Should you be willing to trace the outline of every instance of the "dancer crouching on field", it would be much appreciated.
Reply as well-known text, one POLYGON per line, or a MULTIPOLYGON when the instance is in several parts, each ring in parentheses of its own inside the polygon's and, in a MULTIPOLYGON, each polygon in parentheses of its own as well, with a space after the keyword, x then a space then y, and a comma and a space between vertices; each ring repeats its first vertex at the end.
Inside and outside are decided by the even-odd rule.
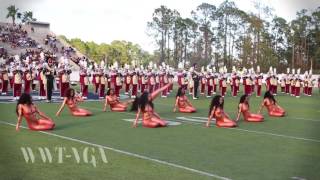
POLYGON ((224 99, 222 96, 218 95, 217 95, 212 99, 209 111, 209 117, 207 123, 206 122, 206 127, 209 127, 211 122, 212 118, 215 118, 216 120, 216 125, 219 127, 235 127, 238 125, 232 120, 231 120, 229 116, 225 113, 223 109, 224 103, 224 99))
POLYGON ((250 113, 249 108, 249 96, 245 94, 241 96, 240 101, 238 107, 238 113, 236 121, 237 123, 238 121, 242 112, 244 119, 245 120, 249 122, 262 122, 264 118, 263 115, 259 114, 256 114, 250 113))
POLYGON ((152 101, 163 91, 167 89, 173 83, 168 83, 168 84, 164 86, 150 94, 147 92, 143 92, 141 96, 140 97, 135 99, 133 103, 131 111, 137 111, 136 118, 133 124, 133 127, 137 127, 138 121, 141 113, 142 115, 142 125, 145 127, 154 128, 159 127, 163 127, 167 126, 167 122, 161 119, 161 118, 154 110, 154 106, 152 101))
POLYGON ((173 111, 174 112, 176 112, 176 108, 178 107, 179 111, 183 113, 192 113, 196 112, 196 110, 192 105, 185 94, 185 88, 181 87, 180 87, 177 92, 175 105, 173 111))
POLYGON ((30 130, 36 130, 40 131, 47 130, 51 130, 55 127, 55 123, 47 116, 37 108, 37 106, 33 104, 32 99, 30 95, 25 93, 20 96, 16 108, 16 112, 18 116, 18 120, 16 126, 16 131, 19 131, 21 122, 23 117, 26 119, 28 126, 30 130))
POLYGON ((266 93, 265 91, 264 99, 262 103, 261 104, 260 108, 258 112, 259 115, 263 107, 266 107, 268 111, 270 117, 271 116, 277 117, 281 117, 285 116, 285 110, 277 104, 277 102, 274 97, 270 92, 271 91, 267 91, 266 93))
POLYGON ((70 111, 73 116, 88 116, 92 115, 92 113, 86 109, 78 108, 77 103, 83 101, 82 97, 75 94, 75 90, 71 88, 67 90, 65 96, 63 103, 62 102, 61 106, 56 114, 56 116, 59 116, 61 112, 65 106, 66 105, 68 106, 70 111))
POLYGON ((120 102, 113 88, 109 88, 106 94, 104 106, 103 111, 105 112, 108 104, 110 107, 111 111, 122 112, 126 111, 129 103, 132 103, 132 100, 130 100, 126 102, 120 102))

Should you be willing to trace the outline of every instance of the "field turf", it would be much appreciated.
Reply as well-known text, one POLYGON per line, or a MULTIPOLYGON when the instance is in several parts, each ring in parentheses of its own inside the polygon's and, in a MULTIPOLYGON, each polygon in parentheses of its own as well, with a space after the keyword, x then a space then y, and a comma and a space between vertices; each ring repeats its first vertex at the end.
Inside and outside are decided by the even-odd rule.
MULTIPOLYGON (((197 100, 190 100, 199 112, 192 114, 173 113, 174 94, 167 98, 158 98, 155 102, 155 109, 162 118, 175 122, 181 122, 180 125, 154 129, 143 128, 140 124, 138 128, 132 128, 132 123, 124 120, 134 119, 136 115, 132 112, 119 113, 107 111, 102 113, 102 102, 84 102, 79 105, 93 112, 94 116, 81 118, 71 116, 66 108, 58 118, 54 116, 60 104, 36 103, 41 110, 54 119, 57 128, 46 133, 33 131, 21 128, 20 132, 16 132, 14 125, 17 119, 15 113, 15 103, 0 104, 0 179, 61 179, 147 179, 193 179, 197 180, 204 179, 269 180, 299 179, 315 180, 320 178, 320 105, 320 98, 318 91, 311 97, 296 98, 280 94, 276 98, 279 103, 287 112, 287 116, 282 118, 273 118, 268 116, 264 109, 265 123, 248 123, 241 120, 238 128, 228 129, 215 127, 205 128, 203 122, 207 116, 210 99, 203 97, 197 100), (26 162, 21 149, 23 147, 29 147, 33 150, 35 158, 34 163, 26 162), (43 162, 38 148, 49 148, 53 158, 52 162, 43 162), (82 152, 88 148, 96 149, 89 152, 89 161, 94 156, 96 165, 84 162, 82 152), (63 162, 58 163, 57 150, 60 146, 65 148, 64 153, 73 156, 69 157, 63 155, 63 162), (103 162, 97 147, 103 147, 108 163, 103 162), (77 149, 80 153, 80 162, 78 163, 73 155, 72 148, 77 149)), ((239 98, 228 97, 225 98, 225 111, 235 120, 239 98)), ((262 99, 254 96, 250 98, 251 112, 257 112, 262 99)), ((21 124, 26 127, 25 121, 21 124)))

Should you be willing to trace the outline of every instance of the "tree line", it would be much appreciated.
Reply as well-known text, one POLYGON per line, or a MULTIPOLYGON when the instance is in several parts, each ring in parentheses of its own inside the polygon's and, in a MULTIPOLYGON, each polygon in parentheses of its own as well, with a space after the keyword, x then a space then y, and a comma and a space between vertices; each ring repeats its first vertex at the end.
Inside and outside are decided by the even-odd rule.
POLYGON ((137 44, 131 43, 133 42, 115 40, 108 44, 104 43, 98 44, 92 41, 85 42, 78 38, 69 39, 64 36, 59 36, 83 54, 89 57, 90 60, 94 60, 95 62, 99 62, 104 59, 107 64, 112 64, 117 61, 121 65, 127 64, 138 65, 148 65, 149 61, 153 61, 153 56, 149 52, 145 51, 137 44))
MULTIPOLYGON (((287 67, 296 68, 320 70, 320 6, 310 11, 303 9, 297 12, 294 20, 288 22, 283 18, 275 15, 270 7, 263 5, 257 1, 254 5, 257 12, 246 12, 238 8, 233 1, 226 0, 217 6, 207 3, 203 3, 198 6, 191 12, 189 17, 182 17, 178 11, 162 5, 154 10, 151 21, 147 23, 148 34, 156 43, 158 47, 152 54, 144 50, 137 44, 125 41, 114 41, 109 44, 104 43, 98 44, 94 42, 85 42, 78 38, 70 39, 62 36, 66 41, 93 60, 98 62, 103 59, 107 60, 109 64, 117 61, 122 64, 127 63, 142 64, 146 64, 150 61, 160 64, 164 62, 175 67, 181 62, 192 64, 196 62, 201 66, 210 65, 217 67, 226 66, 229 70, 233 66, 250 68, 259 65, 263 71, 267 71, 270 66, 278 67, 278 70, 283 72, 287 67)), ((8 12, 7 17, 12 19, 12 23, 15 23, 16 19, 20 19, 22 23, 36 21, 31 11, 20 12, 13 4, 7 8, 8 12)))
POLYGON ((203 3, 198 6, 191 12, 189 17, 182 17, 178 11, 164 6, 155 9, 152 15, 152 20, 147 23, 149 36, 154 39, 158 47, 154 55, 158 62, 165 62, 175 66, 180 62, 188 63, 192 64, 196 62, 201 65, 210 65, 218 67, 225 66, 229 69, 234 66, 250 68, 259 65, 263 71, 267 71, 270 66, 276 67, 283 72, 287 67, 296 68, 302 68, 302 70, 309 70, 311 66, 315 69, 320 69, 320 6, 310 12, 304 9, 296 13, 296 18, 289 22, 283 18, 273 14, 273 9, 258 2, 253 2, 258 13, 246 12, 238 8, 233 1, 226 0, 217 6, 207 3, 203 3))
POLYGON ((20 21, 23 23, 27 23, 31 21, 36 21, 36 18, 33 17, 33 13, 32 11, 28 11, 20 12, 19 7, 18 9, 15 5, 11 5, 7 8, 8 14, 7 12, 6 18, 11 18, 12 22, 12 24, 14 24, 16 23, 16 19, 22 20, 20 21))

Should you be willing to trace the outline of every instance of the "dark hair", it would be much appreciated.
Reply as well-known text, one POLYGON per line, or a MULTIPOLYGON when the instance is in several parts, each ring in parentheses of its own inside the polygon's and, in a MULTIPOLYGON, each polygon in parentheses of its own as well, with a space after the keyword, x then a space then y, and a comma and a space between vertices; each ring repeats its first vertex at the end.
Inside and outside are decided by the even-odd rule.
POLYGON ((186 93, 182 93, 182 90, 186 89, 183 87, 179 87, 178 91, 177 92, 176 97, 179 97, 185 94, 186 93))
POLYGON ((245 101, 248 96, 248 95, 245 94, 241 96, 240 99, 239 104, 244 103, 248 105, 249 108, 249 104, 250 103, 246 102, 245 101))
POLYGON ((31 94, 23 93, 20 97, 17 103, 16 108, 16 114, 19 115, 18 112, 18 106, 21 104, 25 104, 29 105, 33 104, 32 99, 30 95, 31 94))
POLYGON ((276 101, 273 95, 270 91, 266 91, 264 95, 264 99, 266 99, 267 98, 271 100, 275 103, 276 103, 276 101))
POLYGON ((108 88, 106 95, 108 95, 109 97, 111 90, 114 91, 114 88, 108 88))
POLYGON ((219 107, 223 109, 224 104, 224 100, 220 105, 220 98, 223 96, 219 95, 215 95, 217 96, 214 96, 211 102, 209 110, 209 115, 210 115, 213 109, 219 107))
POLYGON ((68 88, 65 92, 65 97, 67 97, 67 99, 73 99, 75 95, 75 90, 72 88, 68 88), (73 91, 73 96, 72 94, 73 91))
POLYGON ((144 111, 146 106, 146 105, 150 105, 153 109, 154 107, 154 106, 151 100, 150 102, 148 98, 149 94, 148 92, 143 92, 141 96, 140 97, 136 97, 132 105, 131 110, 132 111, 137 111, 140 107, 142 111, 144 111))

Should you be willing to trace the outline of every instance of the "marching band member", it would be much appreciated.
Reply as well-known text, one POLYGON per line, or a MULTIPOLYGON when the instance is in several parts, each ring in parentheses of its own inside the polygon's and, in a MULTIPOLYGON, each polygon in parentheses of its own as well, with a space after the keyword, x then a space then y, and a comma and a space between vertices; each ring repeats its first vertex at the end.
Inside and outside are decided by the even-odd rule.
POLYGON ((292 77, 290 82, 291 82, 290 86, 291 84, 291 96, 295 96, 295 89, 296 79, 293 77, 292 77))
POLYGON ((147 75, 148 74, 144 73, 142 74, 141 75, 141 92, 142 92, 146 91, 144 90, 148 88, 147 85, 148 80, 147 75))
POLYGON ((188 75, 188 83, 189 95, 193 95, 193 90, 194 92, 193 88, 194 90, 194 82, 192 76, 192 74, 189 70, 188 75))
POLYGON ((46 77, 43 70, 43 67, 40 66, 38 71, 41 73, 38 73, 39 89, 39 99, 45 99, 46 95, 46 81, 47 83, 46 77))
POLYGON ((141 92, 142 80, 141 81, 142 75, 142 71, 138 71, 137 75, 138 73, 138 92, 141 92))
POLYGON ((247 78, 245 74, 242 78, 242 83, 244 95, 245 94, 249 93, 247 91, 247 87, 246 85, 247 81, 246 80, 247 78))
POLYGON ((79 77, 80 91, 83 92, 84 84, 84 79, 86 75, 86 72, 85 74, 86 68, 84 66, 79 63, 80 65, 79 77))
POLYGON ((168 93, 170 94, 173 90, 174 75, 170 72, 169 71, 168 78, 168 83, 171 84, 168 88, 168 93))
POLYGON ((256 78, 257 92, 256 96, 259 97, 261 96, 262 84, 263 75, 261 74, 256 78))
POLYGON ((182 87, 183 87, 187 90, 189 82, 188 83, 188 79, 187 74, 184 70, 183 75, 181 79, 182 87))
POLYGON ((66 68, 65 66, 64 69, 62 71, 61 77, 60 82, 61 80, 60 95, 61 97, 65 97, 65 94, 66 90, 70 88, 70 78, 71 70, 66 68))
POLYGON ((214 81, 213 76, 211 72, 210 72, 206 74, 207 89, 207 98, 210 98, 212 94, 214 81))
POLYGON ((285 77, 285 93, 288 94, 290 93, 290 78, 288 73, 285 77))
POLYGON ((204 73, 202 73, 201 77, 200 75, 201 83, 200 94, 204 95, 205 93, 205 87, 207 83, 207 81, 206 77, 204 73))
POLYGON ((2 79, 2 68, 0 66, 0 93, 2 93, 3 80, 2 79))
POLYGON ((295 69, 292 69, 292 76, 290 80, 291 94, 291 96, 294 96, 295 94, 295 87, 296 81, 294 75, 295 77, 295 69))
POLYGON ((297 75, 295 85, 294 84, 295 88, 295 95, 297 99, 298 97, 299 99, 300 95, 301 86, 303 86, 303 83, 300 77, 300 67, 297 71, 297 75))
POLYGON ((155 80, 155 76, 153 72, 150 72, 149 78, 148 79, 149 93, 151 93, 155 90, 154 89, 156 83, 155 80))
POLYGON ((307 90, 307 94, 308 96, 312 96, 312 88, 314 85, 314 80, 312 78, 312 74, 310 69, 309 73, 308 84, 307 90))
MULTIPOLYGON (((114 68, 118 65, 113 65, 111 68, 111 70, 109 74, 110 78, 110 88, 115 88, 116 86, 116 79, 117 75, 116 68, 114 68)), ((116 62, 115 64, 117 64, 116 62)))
MULTIPOLYGON (((165 77, 164 73, 165 74, 161 68, 159 74, 160 88, 164 86, 165 85, 164 82, 164 75, 165 77)), ((166 92, 167 89, 165 89, 160 93, 162 93, 161 97, 166 97, 167 93, 166 92)))
POLYGON ((183 70, 181 69, 179 69, 177 73, 177 76, 178 80, 177 82, 179 86, 180 88, 183 84, 184 76, 183 78, 184 74, 183 76, 183 70))
POLYGON ((127 71, 129 70, 126 70, 125 75, 125 94, 128 95, 129 93, 131 82, 131 76, 129 72, 127 71))
POLYGON ((47 102, 51 102, 52 97, 52 93, 54 86, 54 80, 55 68, 53 62, 54 61, 50 58, 49 58, 47 63, 44 64, 44 71, 43 69, 46 79, 46 92, 47 102))
MULTIPOLYGON (((263 75, 260 71, 260 67, 258 64, 257 68, 256 72, 257 72, 255 75, 254 81, 251 83, 256 86, 256 97, 260 97, 261 96, 261 92, 262 84, 263 75)), ((253 91, 254 93, 254 90, 253 91)))
POLYGON ((271 93, 274 93, 272 94, 277 95, 277 79, 275 75, 273 75, 272 77, 271 75, 270 82, 270 89, 271 93))
POLYGON ((19 100, 17 99, 21 96, 22 84, 22 72, 20 67, 17 67, 13 72, 14 76, 13 83, 14 81, 13 92, 13 96, 15 100, 19 100))
POLYGON ((266 89, 267 91, 271 91, 271 78, 273 74, 273 70, 271 66, 269 69, 268 75, 266 79, 266 89))
POLYGON ((206 78, 205 74, 207 74, 206 69, 205 71, 204 66, 202 66, 201 68, 201 72, 197 75, 199 75, 200 85, 200 94, 203 95, 205 94, 206 78))
POLYGON ((184 83, 184 71, 183 73, 184 67, 184 63, 183 62, 179 62, 178 65, 178 70, 177 74, 178 84, 180 88, 184 83))
POLYGON ((100 78, 97 72, 97 69, 94 65, 93 67, 92 79, 92 83, 94 86, 94 93, 97 94, 98 94, 99 87, 100 81, 99 83, 100 78))
POLYGON ((32 74, 32 85, 31 86, 33 91, 36 91, 36 87, 38 83, 39 85, 39 80, 37 79, 38 75, 38 72, 36 68, 36 65, 34 64, 31 70, 32 74))
POLYGON ((2 67, 0 74, 1 72, 2 86, 2 95, 7 95, 8 91, 9 79, 8 70, 4 65, 3 68, 2 67))
POLYGON ((233 84, 232 95, 234 97, 236 97, 239 89, 240 83, 240 78, 238 76, 234 76, 236 77, 231 80, 233 81, 232 84, 233 84))
POLYGON ((221 95, 223 98, 226 94, 227 88, 227 81, 225 77, 222 77, 221 82, 221 95))
POLYGON ((133 72, 131 81, 132 87, 132 89, 131 98, 135 98, 137 97, 138 89, 138 76, 136 72, 133 72))
MULTIPOLYGON (((256 74, 252 73, 250 77, 251 85, 251 89, 250 87, 251 92, 250 96, 251 94, 252 96, 255 91, 255 82, 254 84, 255 80, 254 82, 255 75, 256 74)), ((253 72, 253 70, 251 71, 253 72)))
POLYGON ((115 80, 116 81, 115 88, 115 93, 117 97, 120 97, 120 91, 122 88, 122 75, 119 73, 118 72, 115 80))
POLYGON ((191 73, 193 84, 193 99, 197 99, 199 98, 198 95, 198 90, 200 82, 200 79, 199 72, 197 72, 197 65, 195 62, 193 65, 192 75, 191 73))
POLYGON ((320 94, 320 76, 318 76, 317 84, 319 92, 320 94))
POLYGON ((160 88, 160 77, 158 71, 155 75, 155 86, 154 91, 160 88))
POLYGON ((88 90, 89 82, 90 82, 89 80, 90 74, 87 69, 84 69, 83 72, 82 77, 83 75, 83 82, 81 90, 82 89, 81 93, 82 92, 83 99, 87 99, 88 95, 88 90))
POLYGON ((252 91, 251 93, 252 87, 252 81, 249 75, 247 75, 245 81, 245 94, 247 95, 251 95, 252 91))
POLYGON ((298 98, 300 97, 301 86, 303 85, 301 85, 302 83, 302 82, 300 78, 299 79, 299 75, 296 79, 294 87, 295 87, 295 97, 298 98))
POLYGON ((213 77, 213 94, 216 94, 217 92, 218 78, 219 77, 215 74, 213 77))
POLYGON ((308 80, 309 75, 308 77, 308 71, 306 71, 304 75, 303 82, 302 80, 303 84, 302 82, 303 90, 303 94, 306 95, 307 95, 308 88, 309 78, 308 80))
POLYGON ((236 74, 236 70, 235 66, 232 67, 231 80, 230 84, 232 95, 234 91, 234 86, 237 75, 236 74))
POLYGON ((25 72, 24 79, 25 84, 24 85, 24 93, 29 94, 30 94, 31 90, 32 80, 33 79, 31 70, 29 69, 28 68, 25 72))
MULTIPOLYGON (((165 86, 169 83, 168 78, 168 76, 164 71, 162 75, 162 80, 163 82, 161 86, 161 87, 165 86)), ((162 91, 162 96, 160 97, 167 97, 168 93, 168 89, 169 87, 165 89, 162 91)), ((160 77, 160 81, 161 83, 161 79, 160 77)))
POLYGON ((14 73, 13 73, 15 68, 13 67, 15 66, 14 62, 11 62, 10 64, 10 68, 8 76, 9 76, 9 84, 11 89, 13 89, 14 83, 14 73))
POLYGON ((106 76, 104 74, 102 69, 100 69, 98 76, 95 77, 99 77, 99 83, 100 81, 99 85, 100 83, 99 88, 99 99, 103 99, 105 96, 105 89, 107 82, 106 76))

